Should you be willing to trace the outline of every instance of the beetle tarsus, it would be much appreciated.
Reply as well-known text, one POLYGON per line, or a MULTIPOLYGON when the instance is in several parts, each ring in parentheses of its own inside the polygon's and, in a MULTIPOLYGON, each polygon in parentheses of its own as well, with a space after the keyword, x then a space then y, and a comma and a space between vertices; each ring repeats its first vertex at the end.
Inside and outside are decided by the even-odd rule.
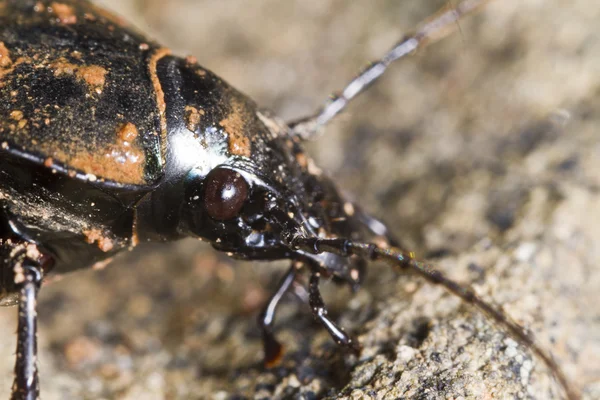
POLYGON ((274 334, 269 330, 264 330, 263 333, 264 363, 265 368, 272 368, 278 366, 280 363, 284 353, 284 349, 280 342, 276 338, 274 334))
POLYGON ((309 304, 314 317, 317 320, 324 326, 337 344, 349 350, 356 355, 358 355, 361 349, 358 341, 348 334, 345 331, 329 318, 328 313, 319 290, 320 272, 313 272, 310 278, 309 287, 309 304))
POLYGON ((37 364, 37 314, 36 310, 37 296, 42 278, 41 268, 35 263, 29 260, 25 260, 15 268, 16 272, 15 277, 19 290, 20 298, 19 298, 17 342, 14 382, 12 388, 11 400, 36 400, 39 396, 39 384, 37 364))

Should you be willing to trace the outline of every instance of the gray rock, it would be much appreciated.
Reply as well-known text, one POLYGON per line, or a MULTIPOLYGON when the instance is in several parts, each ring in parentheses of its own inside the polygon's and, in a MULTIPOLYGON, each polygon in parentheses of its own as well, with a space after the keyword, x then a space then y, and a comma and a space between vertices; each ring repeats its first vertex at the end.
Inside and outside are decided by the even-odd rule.
MULTIPOLYGON (((494 1, 480 14, 458 24, 461 31, 398 65, 309 147, 321 167, 337 178, 349 196, 389 223, 404 244, 460 282, 470 282, 481 296, 497 305, 534 334, 588 399, 600 399, 600 246, 600 135, 600 41, 596 32, 600 9, 594 0, 567 2, 494 1)), ((449 294, 414 277, 395 273, 385 265, 373 264, 366 286, 356 294, 332 284, 324 284, 325 298, 337 320, 359 338, 364 348, 359 358, 340 352, 303 306, 290 297, 277 316, 278 335, 288 350, 281 366, 268 372, 261 367, 261 343, 254 317, 284 268, 285 264, 237 263, 190 239, 176 244, 139 249, 120 258, 105 270, 77 273, 42 289, 40 301, 40 364, 44 399, 316 399, 423 399, 562 398, 560 388, 540 361, 487 318, 449 294)), ((133 1, 103 1, 180 54, 193 53, 202 64, 287 119, 313 111, 330 92, 341 87, 366 61, 374 58, 445 2, 335 1, 133 1)), ((8 397, 14 348, 15 308, 0 312, 0 355, 0 398, 8 397)))

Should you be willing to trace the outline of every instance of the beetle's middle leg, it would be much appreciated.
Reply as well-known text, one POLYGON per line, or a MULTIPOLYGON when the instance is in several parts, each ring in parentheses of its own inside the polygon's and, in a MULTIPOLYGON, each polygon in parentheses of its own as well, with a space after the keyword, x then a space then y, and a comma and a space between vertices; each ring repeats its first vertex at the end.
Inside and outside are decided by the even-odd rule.
POLYGON ((314 317, 317 320, 326 328, 330 335, 338 345, 345 347, 355 353, 360 352, 360 345, 357 340, 345 332, 345 331, 329 318, 327 310, 319 290, 319 283, 321 276, 320 272, 312 272, 309 282, 309 304, 314 317))
POLYGON ((283 353, 283 347, 275 337, 273 330, 274 319, 278 305, 282 298, 293 284, 296 278, 297 272, 297 267, 293 264, 281 280, 276 291, 272 295, 264 308, 258 318, 258 323, 263 335, 264 357, 264 362, 266 367, 271 367, 277 365, 283 353))
POLYGON ((298 269, 294 262, 288 271, 281 280, 276 291, 275 291, 258 317, 258 323, 263 335, 263 341, 265 360, 265 366, 270 367, 277 365, 283 353, 283 347, 275 337, 273 330, 273 325, 277 307, 283 297, 291 288, 297 296, 304 301, 308 301, 313 315, 328 331, 337 344, 347 348, 356 354, 360 349, 359 343, 334 322, 329 317, 319 289, 320 273, 314 271, 311 275, 307 292, 305 288, 296 281, 298 269))

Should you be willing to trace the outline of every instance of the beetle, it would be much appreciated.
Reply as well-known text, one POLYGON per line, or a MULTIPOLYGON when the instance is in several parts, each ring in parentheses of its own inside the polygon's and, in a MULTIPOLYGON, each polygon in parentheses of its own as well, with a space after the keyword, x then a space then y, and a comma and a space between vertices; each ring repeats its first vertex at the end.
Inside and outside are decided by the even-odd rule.
MULTIPOLYGON (((121 20, 86 2, 5 2, 1 3, 2 30, 1 99, 2 187, 2 290, 6 304, 19 302, 19 331, 14 398, 34 398, 39 390, 35 362, 35 319, 33 307, 40 282, 49 272, 61 273, 99 263, 141 241, 170 241, 186 236, 202 237, 217 249, 243 259, 291 259, 295 261, 263 313, 262 326, 267 364, 274 364, 281 354, 281 346, 272 333, 273 314, 280 297, 296 279, 298 262, 311 273, 308 298, 316 318, 322 322, 337 342, 355 352, 360 351, 356 341, 329 318, 317 287, 323 274, 357 287, 361 284, 367 259, 384 259, 424 276, 430 282, 443 285, 505 326, 549 365, 569 392, 566 381, 554 361, 519 327, 474 294, 415 260, 412 254, 395 250, 396 241, 384 226, 341 197, 332 181, 318 170, 302 149, 301 141, 333 118, 359 92, 382 73, 389 63, 415 50, 430 35, 427 29, 404 41, 353 81, 342 95, 327 105, 320 114, 289 127, 191 59, 178 58, 125 25, 121 20), (369 244, 371 235, 385 238, 385 245, 369 244)), ((464 10, 449 18, 453 22, 464 10)))

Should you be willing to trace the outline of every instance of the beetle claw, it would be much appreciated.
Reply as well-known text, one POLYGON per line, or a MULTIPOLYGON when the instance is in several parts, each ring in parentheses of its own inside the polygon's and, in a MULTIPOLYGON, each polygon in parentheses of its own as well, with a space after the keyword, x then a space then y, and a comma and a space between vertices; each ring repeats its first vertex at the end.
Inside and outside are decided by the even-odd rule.
POLYGON ((275 367, 279 365, 282 359, 284 352, 283 346, 275 339, 274 335, 266 331, 263 335, 264 357, 264 364, 266 368, 271 368, 275 367))

